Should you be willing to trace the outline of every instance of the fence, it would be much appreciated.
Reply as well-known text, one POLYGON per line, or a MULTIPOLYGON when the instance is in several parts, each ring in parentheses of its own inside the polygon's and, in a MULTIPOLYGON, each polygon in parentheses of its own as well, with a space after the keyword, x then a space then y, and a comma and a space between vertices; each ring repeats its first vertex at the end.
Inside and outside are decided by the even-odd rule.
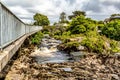
POLYGON ((41 28, 40 26, 33 26, 27 25, 24 23, 18 18, 8 9, 0 2, 0 49, 6 46, 17 39, 28 33, 38 30, 42 29, 41 28))

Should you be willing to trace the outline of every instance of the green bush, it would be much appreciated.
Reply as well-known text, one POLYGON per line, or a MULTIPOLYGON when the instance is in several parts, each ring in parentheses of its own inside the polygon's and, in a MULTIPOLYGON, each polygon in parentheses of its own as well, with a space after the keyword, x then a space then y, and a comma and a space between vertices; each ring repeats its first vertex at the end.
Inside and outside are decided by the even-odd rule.
POLYGON ((86 32, 86 28, 82 25, 78 25, 75 27, 70 31, 74 34, 77 34, 86 32))
POLYGON ((66 31, 65 33, 64 31, 62 35, 65 35, 70 36, 71 34, 71 32, 70 31, 66 31))
POLYGON ((32 44, 40 44, 40 42, 43 37, 43 33, 41 31, 39 32, 38 32, 31 37, 31 40, 32 44))
POLYGON ((81 45, 86 47, 88 50, 89 51, 91 52, 102 53, 104 49, 104 41, 102 39, 98 38, 90 38, 88 37, 84 39, 81 43, 81 45))
POLYGON ((53 36, 53 34, 56 30, 55 31, 56 27, 54 26, 43 26, 42 32, 45 34, 52 34, 53 36))
POLYGON ((67 51, 72 52, 73 51, 77 51, 77 47, 81 44, 79 42, 75 41, 74 42, 70 42, 64 43, 64 45, 67 51))
POLYGON ((100 35, 96 32, 98 31, 89 31, 84 34, 88 37, 99 37, 100 35))
POLYGON ((104 28, 104 24, 98 24, 98 30, 102 30, 104 28))
POLYGON ((62 34, 60 30, 56 30, 54 33, 54 35, 61 35, 62 34))
POLYGON ((107 37, 111 39, 118 40, 119 42, 120 38, 120 21, 111 21, 110 23, 106 24, 104 28, 102 30, 102 34, 107 36, 107 37))
POLYGON ((79 42, 75 41, 73 42, 67 42, 66 45, 68 47, 78 47, 79 46, 79 42))
POLYGON ((113 53, 120 52, 120 48, 118 46, 118 42, 113 40, 110 42, 110 44, 111 50, 110 48, 111 53, 113 53))
POLYGON ((76 34, 85 33, 89 31, 95 31, 96 30, 96 26, 97 22, 89 18, 85 18, 85 16, 77 16, 77 17, 73 19, 70 23, 70 25, 68 29, 69 32, 70 30, 72 34, 76 34))

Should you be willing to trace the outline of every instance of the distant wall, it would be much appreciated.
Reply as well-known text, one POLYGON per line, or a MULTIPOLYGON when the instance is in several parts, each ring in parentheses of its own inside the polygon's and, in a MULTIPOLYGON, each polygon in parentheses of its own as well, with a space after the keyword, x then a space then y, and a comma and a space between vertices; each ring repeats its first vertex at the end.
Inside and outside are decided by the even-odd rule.
POLYGON ((33 26, 27 25, 24 23, 17 17, 7 8, 0 2, 0 48, 3 48, 12 42, 26 34, 37 30, 41 30, 42 27, 38 26, 33 26))

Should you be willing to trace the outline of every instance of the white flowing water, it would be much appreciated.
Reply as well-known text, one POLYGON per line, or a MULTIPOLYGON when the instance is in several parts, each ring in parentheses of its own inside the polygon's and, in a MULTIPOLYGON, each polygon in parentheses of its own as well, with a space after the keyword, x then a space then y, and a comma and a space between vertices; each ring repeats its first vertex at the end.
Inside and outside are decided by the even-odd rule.
POLYGON ((63 51, 59 51, 57 48, 57 46, 62 42, 53 38, 47 37, 45 38, 43 38, 41 44, 39 48, 36 48, 34 52, 30 54, 32 55, 31 56, 35 58, 35 60, 39 63, 58 63, 72 61, 70 56, 64 52, 63 51))

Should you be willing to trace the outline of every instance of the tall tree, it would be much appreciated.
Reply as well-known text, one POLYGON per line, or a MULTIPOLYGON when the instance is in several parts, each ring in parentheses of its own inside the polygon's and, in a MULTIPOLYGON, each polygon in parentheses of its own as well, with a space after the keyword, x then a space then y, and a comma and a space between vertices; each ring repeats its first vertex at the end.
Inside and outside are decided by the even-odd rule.
POLYGON ((47 18, 48 17, 44 15, 39 13, 36 13, 34 16, 34 21, 35 19, 34 25, 43 26, 45 26, 50 24, 49 19, 47 18))
POLYGON ((120 16, 120 14, 112 14, 111 17, 120 16))
POLYGON ((102 34, 106 35, 107 37, 112 39, 120 41, 120 20, 115 20, 117 21, 112 21, 106 24, 105 25, 102 30, 102 34))
POLYGON ((72 12, 74 14, 67 17, 70 19, 74 18, 78 16, 79 16, 83 15, 81 16, 86 16, 86 13, 83 11, 76 11, 72 12))
POLYGON ((65 23, 67 21, 66 17, 66 13, 64 12, 63 11, 60 15, 60 21, 58 22, 63 23, 65 23))
POLYGON ((90 18, 85 18, 85 16, 77 16, 76 18, 72 19, 72 22, 71 20, 70 25, 68 29, 72 34, 75 34, 86 33, 90 31, 96 31, 96 21, 95 21, 90 18))

